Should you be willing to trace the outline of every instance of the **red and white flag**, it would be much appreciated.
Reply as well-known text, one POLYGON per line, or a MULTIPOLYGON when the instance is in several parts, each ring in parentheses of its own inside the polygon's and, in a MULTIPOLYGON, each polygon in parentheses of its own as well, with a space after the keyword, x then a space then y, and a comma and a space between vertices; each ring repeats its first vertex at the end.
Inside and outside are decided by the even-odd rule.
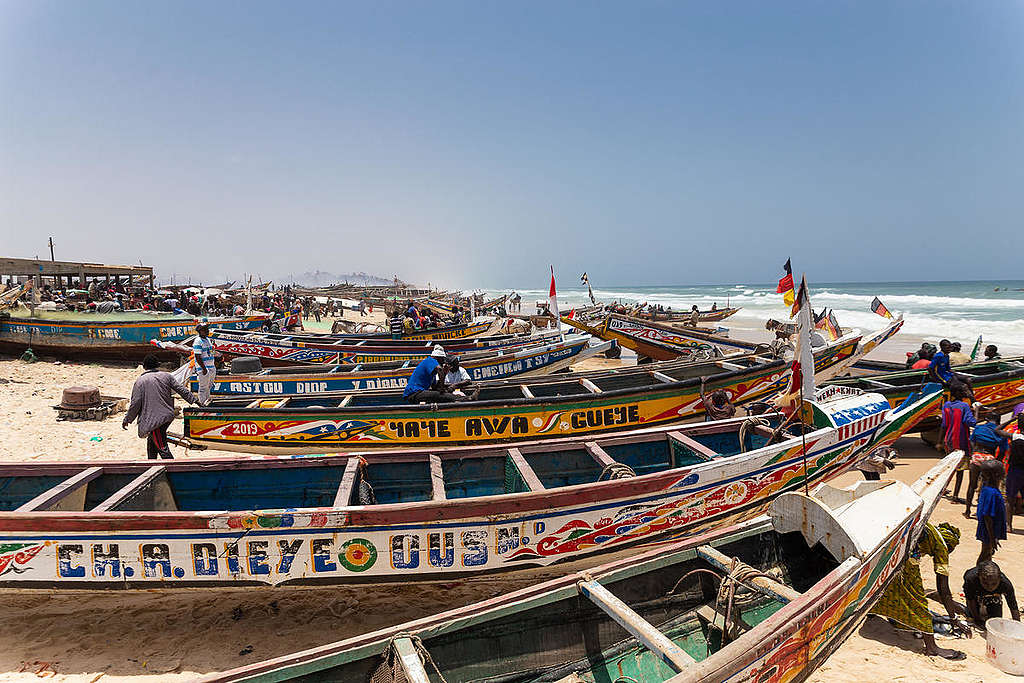
POLYGON ((551 269, 551 280, 549 294, 549 310, 556 320, 560 320, 557 301, 555 279, 552 264, 551 269))

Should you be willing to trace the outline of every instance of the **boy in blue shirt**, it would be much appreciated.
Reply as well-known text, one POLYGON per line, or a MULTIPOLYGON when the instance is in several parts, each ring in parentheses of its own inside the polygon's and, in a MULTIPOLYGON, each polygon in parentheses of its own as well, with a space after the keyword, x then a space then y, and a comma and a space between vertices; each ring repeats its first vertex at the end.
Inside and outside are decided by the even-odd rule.
POLYGON ((982 487, 978 498, 977 511, 978 524, 976 538, 982 542, 982 549, 978 559, 978 564, 990 560, 999 547, 999 540, 1006 540, 1006 510, 1005 501, 999 489, 999 485, 1004 475, 1004 466, 997 460, 988 460, 980 464, 982 487))

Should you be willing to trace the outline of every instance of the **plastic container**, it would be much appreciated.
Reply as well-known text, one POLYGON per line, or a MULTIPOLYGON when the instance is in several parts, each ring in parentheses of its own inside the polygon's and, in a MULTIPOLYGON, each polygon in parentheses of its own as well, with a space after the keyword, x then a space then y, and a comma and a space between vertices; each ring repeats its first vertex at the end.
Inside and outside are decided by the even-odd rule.
POLYGON ((993 618, 986 621, 987 641, 987 659, 1000 670, 1006 673, 1020 676, 1024 676, 1024 623, 1002 618, 993 618))

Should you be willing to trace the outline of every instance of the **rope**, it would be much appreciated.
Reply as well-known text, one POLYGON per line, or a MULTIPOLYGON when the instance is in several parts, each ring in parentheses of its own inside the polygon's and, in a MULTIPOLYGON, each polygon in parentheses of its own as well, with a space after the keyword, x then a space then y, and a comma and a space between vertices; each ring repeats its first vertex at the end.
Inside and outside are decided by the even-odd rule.
POLYGON ((404 669, 398 661, 397 652, 394 643, 395 640, 401 638, 408 638, 412 643, 420 659, 421 664, 426 668, 427 663, 434 670, 441 683, 447 683, 447 681, 432 658, 429 652, 424 646, 420 637, 410 633, 404 632, 400 632, 392 636, 387 647, 387 660, 391 669, 392 679, 396 681, 405 679, 404 669))
POLYGON ((770 427, 770 421, 762 417, 748 417, 741 425, 739 431, 740 452, 744 454, 747 450, 746 441, 746 436, 750 429, 759 426, 770 427))
POLYGON ((597 481, 603 481, 607 474, 609 479, 621 479, 635 477, 637 476, 634 470, 630 467, 622 463, 615 462, 608 465, 603 469, 597 481))

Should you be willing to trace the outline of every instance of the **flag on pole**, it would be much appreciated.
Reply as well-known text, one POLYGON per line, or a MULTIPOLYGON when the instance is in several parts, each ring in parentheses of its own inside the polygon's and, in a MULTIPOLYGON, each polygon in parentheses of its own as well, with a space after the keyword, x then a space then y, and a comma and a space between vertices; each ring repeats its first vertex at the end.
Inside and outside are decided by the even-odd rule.
POLYGON ((589 281, 588 275, 585 271, 581 277, 581 281, 587 285, 589 297, 592 303, 592 305, 596 305, 596 301, 589 281))
POLYGON ((834 310, 830 310, 826 319, 830 330, 833 336, 833 339, 838 339, 842 334, 842 330, 834 314, 834 310))
POLYGON ((970 356, 972 362, 976 359, 977 355, 981 349, 983 341, 982 336, 983 335, 979 335, 973 348, 970 356))
POLYGON ((892 319, 893 317, 891 313, 876 295, 871 303, 871 311, 885 318, 892 319))
POLYGON ((794 302, 794 284, 791 263, 791 259, 787 259, 786 263, 784 264, 785 276, 778 282, 777 293, 782 293, 784 297, 784 303, 788 306, 793 306, 794 302))
POLYGON ((791 413, 801 402, 801 395, 804 400, 813 399, 814 393, 814 360, 809 337, 812 326, 812 313, 808 297, 805 279, 802 278, 801 286, 795 297, 793 312, 797 316, 797 335, 789 385, 777 403, 779 407, 791 413))
POLYGON ((552 264, 551 269, 551 278, 549 294, 549 310, 556 320, 559 320, 558 304, 557 303, 555 279, 552 264))
POLYGON ((807 320, 808 320, 807 333, 812 328, 813 324, 811 320, 812 309, 808 308, 810 304, 807 290, 805 277, 802 277, 800 288, 793 300, 790 316, 792 318, 796 316, 802 310, 806 308, 807 320))

